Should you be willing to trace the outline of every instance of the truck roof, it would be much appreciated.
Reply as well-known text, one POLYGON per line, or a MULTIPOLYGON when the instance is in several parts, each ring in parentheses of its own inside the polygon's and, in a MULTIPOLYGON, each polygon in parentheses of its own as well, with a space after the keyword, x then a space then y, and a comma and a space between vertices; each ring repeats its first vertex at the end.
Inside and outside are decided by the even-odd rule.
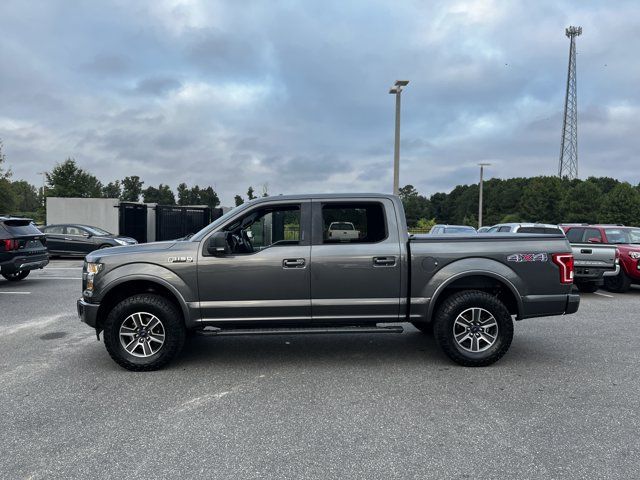
POLYGON ((264 201, 283 200, 316 199, 322 199, 359 198, 398 198, 392 194, 372 193, 322 193, 320 194, 296 194, 261 197, 246 203, 260 203, 264 201))

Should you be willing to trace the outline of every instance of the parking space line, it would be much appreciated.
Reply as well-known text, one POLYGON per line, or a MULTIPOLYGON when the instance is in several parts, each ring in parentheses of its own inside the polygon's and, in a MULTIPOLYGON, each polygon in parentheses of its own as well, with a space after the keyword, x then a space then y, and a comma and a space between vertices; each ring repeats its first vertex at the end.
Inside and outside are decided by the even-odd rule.
POLYGON ((43 275, 37 275, 31 278, 38 279, 46 279, 65 280, 82 280, 82 277, 62 277, 43 275))
POLYGON ((602 293, 598 292, 594 292, 594 294, 602 296, 609 298, 614 298, 614 296, 612 295, 602 293))
POLYGON ((30 292, 10 291, 0 291, 0 294, 10 294, 23 295, 27 295, 32 293, 30 292))

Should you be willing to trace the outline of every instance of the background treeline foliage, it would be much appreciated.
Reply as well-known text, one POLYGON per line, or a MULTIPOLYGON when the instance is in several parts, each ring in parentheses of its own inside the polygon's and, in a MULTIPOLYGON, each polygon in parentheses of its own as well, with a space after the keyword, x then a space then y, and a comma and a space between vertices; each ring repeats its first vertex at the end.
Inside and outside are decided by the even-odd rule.
MULTIPOLYGON (((552 223, 602 222, 640 225, 640 187, 608 177, 591 177, 586 180, 570 180, 547 176, 529 178, 491 179, 484 182, 484 225, 506 222, 526 221, 552 223)), ((67 159, 46 173, 45 196, 97 198, 117 198, 124 201, 156 203, 167 205, 206 205, 215 209, 221 202, 212 187, 188 186, 184 183, 178 185, 175 193, 169 185, 148 186, 137 176, 130 176, 104 184, 89 172, 79 167, 74 159, 67 159)), ((403 186, 400 191, 409 227, 427 229, 436 223, 477 225, 478 203, 478 184, 456 186, 450 193, 436 193, 428 197, 419 193, 412 185, 403 186)), ((22 180, 12 180, 12 172, 7 166, 0 141, 0 214, 24 215, 43 222, 45 216, 42 189, 22 180)), ((246 195, 249 200, 257 197, 253 187, 249 187, 246 195)), ((243 204, 244 198, 240 195, 235 195, 235 205, 243 204)), ((266 183, 262 188, 262 196, 268 196, 266 183)))
MULTIPOLYGON (((483 225, 510 222, 579 223, 622 223, 628 225, 640 225, 640 187, 608 177, 590 177, 585 180, 571 180, 548 176, 529 178, 491 179, 484 182, 483 196, 484 200, 483 225)), ((456 186, 450 193, 436 193, 428 197, 419 194, 411 184, 399 189, 409 226, 414 227, 435 223, 478 225, 478 184, 456 186)))

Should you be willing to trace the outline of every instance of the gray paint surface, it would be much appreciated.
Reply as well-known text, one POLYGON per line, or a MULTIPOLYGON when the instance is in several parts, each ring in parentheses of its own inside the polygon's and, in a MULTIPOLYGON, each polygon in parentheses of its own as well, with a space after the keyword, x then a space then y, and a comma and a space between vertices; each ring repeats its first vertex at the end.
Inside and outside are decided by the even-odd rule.
POLYGON ((113 234, 119 234, 119 215, 118 206, 120 202, 118 199, 88 198, 73 198, 47 197, 47 215, 46 219, 47 225, 56 224, 81 224, 99 227, 113 234))
POLYGON ((87 260, 104 264, 104 270, 96 276, 94 295, 86 300, 99 304, 109 290, 126 281, 148 279, 172 290, 182 307, 188 328, 206 324, 226 326, 244 321, 248 323, 351 324, 399 320, 406 318, 430 320, 442 289, 455 279, 472 275, 486 277, 498 283, 516 298, 517 308, 513 313, 521 318, 565 313, 572 286, 560 283, 558 267, 551 262, 551 253, 571 253, 570 246, 563 235, 534 235, 512 234, 460 236, 429 236, 409 240, 401 202, 396 196, 375 194, 338 195, 338 194, 261 198, 240 207, 222 221, 213 224, 187 241, 154 243, 96 251, 87 256, 87 260), (209 255, 206 249, 208 239, 254 209, 267 205, 291 205, 301 205, 302 240, 300 244, 272 247, 249 254, 209 255), (378 202, 383 206, 387 225, 387 237, 378 243, 322 244, 321 219, 318 213, 320 204, 344 201, 378 202), (520 253, 544 253, 548 258, 544 261, 518 263, 506 260, 510 255, 520 253), (288 259, 304 260, 304 268, 282 268, 288 259), (376 264, 377 258, 394 259, 393 265, 381 266, 376 264), (171 263, 173 257, 186 257, 185 263, 171 263), (412 296, 420 300, 410 306, 412 296))

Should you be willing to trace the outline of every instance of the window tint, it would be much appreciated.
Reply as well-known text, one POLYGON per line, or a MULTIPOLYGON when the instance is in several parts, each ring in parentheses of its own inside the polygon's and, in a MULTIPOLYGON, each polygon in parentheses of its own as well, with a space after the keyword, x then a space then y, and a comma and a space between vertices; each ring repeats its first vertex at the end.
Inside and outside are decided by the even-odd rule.
POLYGON ((503 227, 499 227, 498 232, 509 232, 511 231, 511 227, 509 226, 501 226, 503 227))
POLYGON ((583 239, 584 242, 588 242, 591 238, 596 239, 600 242, 602 242, 602 237, 599 229, 590 228, 586 228, 588 229, 585 229, 585 233, 583 239))
POLYGON ((521 227, 518 231, 518 233, 544 234, 557 234, 562 233, 561 229, 557 228, 549 227, 521 227))
POLYGON ((85 232, 81 229, 77 227, 71 226, 67 226, 66 229, 66 234, 69 235, 83 235, 85 232))
POLYGON ((567 231, 566 236, 569 242, 572 243, 577 243, 582 242, 582 241, 584 230, 583 228, 572 228, 567 231))
POLYGON ((445 227, 444 232, 448 234, 469 233, 471 234, 476 233, 475 229, 474 229, 470 227, 445 227))
MULTIPOLYGON (((301 214, 299 205, 293 206, 269 207, 252 211, 238 222, 234 222, 230 229, 232 235, 239 235, 249 239, 255 252, 273 246, 298 244, 301 238, 301 214)), ((248 253, 241 250, 234 253, 248 253)))
POLYGON ((487 232, 492 233, 498 232, 500 227, 492 227, 488 229, 487 232))
POLYGON ((341 204, 325 204, 322 208, 323 232, 323 243, 373 243, 381 241, 387 237, 386 224, 383 207, 380 203, 373 203, 356 202, 341 204), (330 229, 331 224, 342 223, 352 224, 355 229, 330 229))
POLYGON ((50 226, 52 227, 47 227, 42 230, 46 233, 53 234, 63 234, 64 230, 64 227, 62 226, 50 226))

